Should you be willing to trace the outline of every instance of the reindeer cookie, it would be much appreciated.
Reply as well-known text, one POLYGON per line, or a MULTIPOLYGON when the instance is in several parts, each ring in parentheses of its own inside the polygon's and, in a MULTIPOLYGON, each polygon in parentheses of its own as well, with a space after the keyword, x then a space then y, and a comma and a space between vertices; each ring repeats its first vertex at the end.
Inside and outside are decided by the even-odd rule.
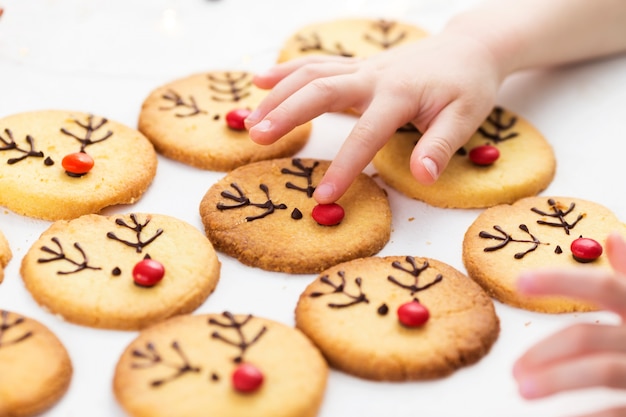
POLYGON ((520 198, 534 196, 547 187, 555 175, 556 163, 552 148, 538 131, 522 118, 497 106, 466 145, 457 151, 435 184, 427 186, 421 184, 414 179, 409 168, 410 155, 421 135, 415 130, 398 131, 374 158, 373 163, 381 178, 390 186, 408 196, 438 207, 461 208, 482 208, 504 203, 512 203, 520 198))
POLYGON ((144 136, 135 130, 100 116, 78 112, 50 110, 22 113, 0 119, 0 200, 0 204, 21 215, 48 220, 70 219, 85 214, 96 213, 108 206, 118 204, 129 204, 138 200, 151 183, 156 172, 157 160, 154 148, 144 136))
POLYGON ((607 236, 615 230, 626 235, 626 227, 610 210, 596 203, 575 198, 538 196, 522 199, 511 205, 499 205, 488 209, 479 215, 466 232, 463 243, 463 261, 470 277, 480 284, 489 294, 504 303, 529 310, 550 313, 576 312, 595 310, 595 306, 580 301, 556 297, 528 297, 520 295, 516 290, 516 281, 521 271, 545 267, 583 267, 588 266, 611 269, 603 249, 607 236))
POLYGON ((230 417, 312 417, 316 415, 323 399, 328 373, 328 366, 316 347, 298 330, 277 322, 249 315, 237 315, 226 312, 222 314, 178 316, 145 329, 125 350, 117 364, 113 384, 115 396, 126 412, 133 417, 211 416, 230 417))
POLYGON ((31 247, 22 262, 21 273, 25 284, 35 300, 46 309, 73 323, 100 328, 123 329, 139 329, 172 316, 190 312, 202 304, 215 287, 219 279, 220 265, 212 245, 200 231, 185 222, 165 215, 133 213, 108 216, 88 215, 69 221, 57 221, 50 226, 31 247))
POLYGON ((425 37, 427 33, 420 28, 413 25, 397 21, 360 18, 342 19, 315 23, 302 28, 285 42, 277 60, 282 62, 301 57, 315 54, 319 55, 353 57, 366 57, 393 47, 425 37))
POLYGON ((241 167, 231 172, 209 189, 202 200, 200 210, 206 233, 217 249, 238 259, 245 264, 272 271, 295 273, 316 273, 334 264, 351 259, 372 255, 380 251, 389 240, 391 227, 391 212, 385 192, 367 174, 360 175, 336 205, 318 206, 312 197, 313 191, 329 165, 328 161, 283 158, 276 160, 258 162, 241 167))
POLYGON ((4 276, 4 269, 12 258, 12 253, 8 242, 0 230, 0 283, 2 283, 4 276))
POLYGON ((499 323, 491 299, 473 281, 450 266, 433 259, 408 256, 363 258, 340 264, 326 270, 302 293, 296 308, 296 327, 303 331, 320 349, 332 367, 362 378, 393 381, 434 379, 448 375, 463 366, 473 364, 487 354, 499 333, 499 323))
POLYGON ((307 123, 296 128, 272 145, 259 145, 251 141, 243 123, 248 114, 254 109, 267 94, 266 90, 259 89, 252 84, 252 74, 247 72, 209 72, 193 75, 173 81, 152 91, 143 103, 139 118, 138 129, 151 140, 158 152, 168 157, 198 168, 216 171, 228 171, 251 162, 294 155, 307 143, 310 134, 311 122, 307 123))
POLYGON ((73 372, 71 360, 64 346, 50 330, 39 322, 15 313, 0 309, 0 416, 17 417, 26 417, 40 414, 54 405, 63 397, 69 387, 73 372))

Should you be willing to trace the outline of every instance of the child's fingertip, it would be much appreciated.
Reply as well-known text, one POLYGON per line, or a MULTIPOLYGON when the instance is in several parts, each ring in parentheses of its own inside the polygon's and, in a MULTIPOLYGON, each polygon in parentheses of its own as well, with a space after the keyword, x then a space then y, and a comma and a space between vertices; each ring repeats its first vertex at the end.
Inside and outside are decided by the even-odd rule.
POLYGON ((523 272, 519 274, 517 279, 516 284, 518 291, 525 293, 531 293, 534 287, 534 275, 529 272, 523 272))

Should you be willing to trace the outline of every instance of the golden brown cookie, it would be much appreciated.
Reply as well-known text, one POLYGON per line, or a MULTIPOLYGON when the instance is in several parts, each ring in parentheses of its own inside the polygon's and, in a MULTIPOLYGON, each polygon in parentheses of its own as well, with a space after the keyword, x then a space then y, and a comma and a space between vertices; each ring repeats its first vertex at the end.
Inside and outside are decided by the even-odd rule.
POLYGON ((67 391, 72 377, 73 371, 71 360, 65 348, 58 338, 45 326, 34 320, 15 313, 0 309, 0 416, 7 417, 25 417, 37 415, 48 409, 58 402, 67 391))
POLYGON ((373 163, 381 178, 390 186, 408 196, 438 207, 459 208, 482 208, 504 203, 511 203, 521 198, 536 195, 550 184, 555 175, 556 163, 552 148, 541 134, 531 125, 521 117, 497 106, 491 114, 465 146, 460 149, 451 159, 446 168, 434 185, 424 185, 415 180, 410 171, 409 164, 411 153, 420 136, 418 131, 398 131, 374 158, 373 163), (492 160, 495 153, 497 159, 492 160))
POLYGON ((12 253, 8 242, 0 230, 0 283, 2 283, 4 276, 4 269, 12 258, 12 253))
POLYGON ((316 415, 323 399, 328 373, 328 366, 315 346, 298 330, 277 322, 248 315, 236 315, 227 313, 179 316, 146 329, 126 348, 116 367, 113 385, 116 399, 131 417, 211 416, 230 417, 312 417, 316 415))
POLYGON ((463 261, 470 277, 480 284, 490 295, 504 303, 524 309, 548 313, 559 313, 596 310, 595 306, 585 302, 559 297, 527 297, 516 292, 516 281, 522 271, 546 267, 597 267, 611 269, 608 260, 602 249, 608 235, 617 230, 626 236, 626 227, 610 210, 596 203, 577 198, 537 196, 523 199, 511 205, 499 205, 488 209, 479 215, 466 232, 463 243, 463 261))
POLYGON ((320 349, 332 367, 362 378, 393 381, 430 379, 446 376, 463 366, 473 364, 487 354, 499 333, 499 320, 495 313, 493 303, 484 291, 470 279, 452 267, 434 259, 408 256, 394 256, 359 259, 337 265, 323 272, 302 294, 296 307, 296 327, 302 330, 320 349))
POLYGON ((271 145, 258 145, 250 139, 247 131, 243 126, 243 122, 248 112, 255 109, 268 92, 252 85, 252 74, 247 72, 214 71, 192 75, 169 83, 153 90, 145 100, 140 113, 138 127, 153 143, 158 152, 170 158, 198 168, 217 171, 228 171, 250 162, 294 155, 307 143, 311 129, 311 122, 299 126, 271 145))
POLYGON ((183 221, 164 215, 133 213, 108 216, 88 215, 69 221, 57 221, 48 228, 32 246, 22 261, 21 272, 25 284, 35 300, 46 309, 73 323, 100 328, 125 329, 138 329, 175 315, 191 312, 203 303, 216 286, 219 278, 220 265, 213 247, 201 231, 183 221))
POLYGON ((428 34, 422 29, 411 24, 391 20, 360 18, 346 18, 314 23, 300 29, 287 40, 279 53, 278 63, 313 54, 317 54, 333 56, 358 57, 366 57, 398 45, 423 38, 428 34))
POLYGON ((100 116, 79 112, 50 110, 15 114, 0 120, 0 204, 21 215, 49 220, 70 219, 84 214, 97 213, 107 206, 132 203, 138 200, 151 183, 156 172, 157 158, 153 147, 147 139, 136 130, 100 116))
POLYGON ((380 251, 389 240, 391 224, 391 213, 386 194, 371 177, 361 174, 338 202, 346 215, 341 222, 333 226, 323 226, 311 216, 316 203, 312 196, 314 190, 330 163, 321 160, 284 158, 276 160, 258 162, 238 168, 227 175, 208 190, 201 202, 200 211, 207 235, 217 249, 238 259, 245 264, 272 271, 295 273, 316 273, 334 264, 351 259, 372 255, 380 251))

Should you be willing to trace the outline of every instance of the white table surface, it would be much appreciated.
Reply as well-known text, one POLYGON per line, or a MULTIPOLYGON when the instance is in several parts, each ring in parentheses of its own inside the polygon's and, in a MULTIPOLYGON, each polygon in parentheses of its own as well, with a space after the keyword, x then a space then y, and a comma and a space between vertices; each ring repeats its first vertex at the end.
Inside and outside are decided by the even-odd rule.
MULTIPOLYGON (((272 64, 284 39, 306 23, 340 17, 366 16, 400 19, 419 25, 436 33, 451 15, 474 4, 474 0, 319 0, 313 1, 211 0, 0 0, 6 12, 0 19, 0 117, 18 112, 45 109, 64 109, 91 112, 135 127, 142 101, 152 89, 164 83, 195 72, 219 69, 263 70, 272 64)), ((443 416, 524 416, 545 417, 568 416, 614 404, 626 404, 626 393, 600 388, 563 394, 545 400, 527 401, 519 396, 511 372, 513 361, 531 345, 556 330, 577 322, 615 323, 615 317, 608 313, 544 315, 511 308, 496 302, 502 333, 489 354, 478 363, 441 380, 426 382, 380 383, 362 380, 332 370, 320 417, 359 416, 443 416)), ((626 56, 554 70, 517 74, 505 82, 497 102, 527 118, 546 136, 555 149, 558 163, 556 178, 543 195, 566 195, 593 200, 610 208, 622 218, 626 218, 624 187, 626 144, 626 56)), ((25 289, 19 274, 20 259, 50 222, 32 220, 0 208, 0 228, 10 241, 14 256, 0 289, 0 307, 32 317, 47 325, 65 343, 74 364, 74 376, 68 394, 44 417, 124 417, 110 390, 114 367, 121 352, 137 333, 93 329, 67 323, 41 309, 25 289)), ((437 209, 407 198, 388 188, 393 214, 392 239, 379 255, 410 255, 435 257, 463 271, 460 249, 464 232, 480 211, 437 209)), ((196 313, 229 311, 254 314, 292 325, 295 300, 314 276, 272 273, 241 265, 235 260, 219 253, 223 266, 218 287, 196 313)), ((202 195, 223 173, 202 171, 159 157, 158 173, 152 185, 138 204, 107 209, 105 214, 133 211, 164 213, 178 217, 203 230, 197 208, 202 195)), ((330 114, 315 119, 311 140, 299 156, 331 159, 354 122, 351 116, 330 114)))

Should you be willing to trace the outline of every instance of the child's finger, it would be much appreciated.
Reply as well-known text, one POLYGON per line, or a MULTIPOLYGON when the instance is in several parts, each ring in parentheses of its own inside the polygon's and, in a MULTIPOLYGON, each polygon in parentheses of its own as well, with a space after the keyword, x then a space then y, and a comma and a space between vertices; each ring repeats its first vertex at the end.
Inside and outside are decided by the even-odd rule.
POLYGON ((614 232, 609 235, 606 244, 606 249, 607 255, 613 269, 624 277, 626 276, 626 242, 622 236, 618 232, 614 232))
POLYGON ((607 409, 578 416, 576 417, 626 417, 626 406, 622 407, 618 407, 607 409))
MULTIPOLYGON (((276 141, 297 126, 315 118, 324 112, 343 110, 352 106, 355 100, 359 99, 358 92, 363 90, 360 86, 358 80, 349 74, 315 79, 287 97, 268 112, 260 122, 250 127, 249 132, 251 139, 260 144, 269 144, 276 141)), ((271 107, 276 97, 268 98, 271 102, 263 104, 271 107)), ((282 93, 277 93, 278 99, 282 93)), ((262 111, 265 109, 256 109, 262 111)))
POLYGON ((276 65, 265 72, 256 74, 253 79, 254 84, 260 88, 268 89, 272 88, 281 80, 301 67, 312 64, 337 63, 354 63, 358 59, 345 57, 316 55, 295 59, 276 65))
POLYGON ((378 151, 395 132, 398 127, 406 124, 408 116, 401 109, 405 107, 397 97, 386 97, 378 96, 363 113, 346 139, 315 191, 314 197, 320 204, 332 203, 342 196, 354 180, 370 162, 378 151))
POLYGON ((611 310, 626 319, 626 280, 618 279, 609 271, 591 267, 582 267, 569 269, 547 269, 523 272, 518 278, 517 287, 522 294, 540 296, 565 296, 593 303, 602 308, 611 310))

